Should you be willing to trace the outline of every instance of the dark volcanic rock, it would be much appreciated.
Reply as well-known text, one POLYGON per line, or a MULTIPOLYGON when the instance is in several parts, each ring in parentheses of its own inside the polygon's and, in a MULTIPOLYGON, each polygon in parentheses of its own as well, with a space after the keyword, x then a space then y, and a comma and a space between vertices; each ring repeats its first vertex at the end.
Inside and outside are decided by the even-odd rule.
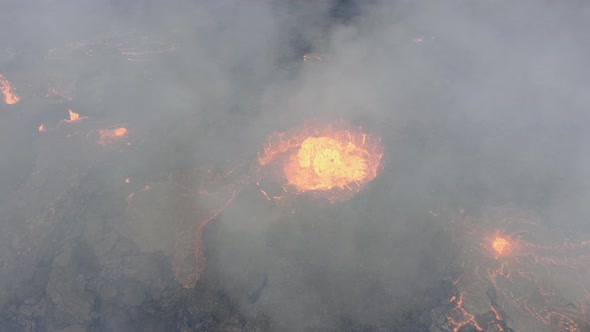
POLYGON ((78 267, 75 259, 74 248, 64 250, 57 258, 50 273, 46 291, 47 296, 55 306, 57 311, 61 311, 69 322, 79 324, 83 324, 91 319, 91 313, 94 300, 94 294, 86 290, 87 282, 87 278, 78 267))

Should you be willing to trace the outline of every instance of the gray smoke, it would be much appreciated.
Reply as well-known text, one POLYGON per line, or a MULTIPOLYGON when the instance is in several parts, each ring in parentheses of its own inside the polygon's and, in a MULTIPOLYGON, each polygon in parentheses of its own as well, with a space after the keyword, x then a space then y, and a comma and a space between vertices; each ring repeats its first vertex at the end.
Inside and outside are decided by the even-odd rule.
MULTIPOLYGON (((547 227, 562 230, 565 237, 587 239, 588 158, 587 105, 590 8, 585 2, 526 1, 506 3, 475 1, 438 2, 386 1, 221 1, 5 1, 0 18, 0 71, 23 95, 20 104, 0 106, 0 188, 2 236, 10 276, 2 284, 1 307, 3 321, 23 324, 22 309, 28 299, 69 315, 62 324, 58 314, 43 326, 57 330, 71 325, 91 329, 142 329, 140 314, 121 315, 114 310, 117 296, 135 310, 157 307, 164 322, 198 315, 221 301, 212 294, 222 293, 229 309, 211 309, 219 323, 237 314, 243 327, 276 330, 337 330, 350 329, 422 330, 428 327, 428 309, 443 299, 438 282, 445 278, 454 252, 446 221, 431 217, 429 211, 478 213, 483 207, 512 204, 541 214, 547 227), (269 203, 253 184, 245 185, 239 196, 205 231, 207 269, 194 290, 181 290, 170 275, 175 235, 207 204, 171 199, 180 193, 164 185, 159 187, 167 195, 145 198, 152 218, 121 227, 130 215, 124 199, 131 191, 193 169, 228 170, 243 163, 254 166, 257 152, 271 133, 297 128, 307 119, 344 120, 380 136, 385 150, 383 170, 375 180, 349 201, 333 205, 304 196, 269 203), (96 152, 55 133, 51 141, 36 130, 40 123, 56 129, 69 108, 89 118, 80 124, 80 141, 90 130, 125 123, 133 143, 125 152, 96 152), (56 199, 69 208, 67 196, 88 207, 79 212, 55 211, 62 219, 48 236, 65 236, 58 245, 46 239, 38 250, 47 252, 43 259, 21 262, 16 254, 27 246, 11 238, 27 238, 26 224, 56 199), (70 265, 94 275, 68 294, 90 308, 82 313, 57 302, 52 277, 70 265), (175 50, 161 55, 151 54, 148 62, 132 62, 115 50, 113 35, 144 43, 153 40, 176 46, 175 50), (134 295, 118 295, 98 307, 97 298, 109 298, 103 285, 110 276, 115 289, 133 289, 133 277, 150 286, 134 295), (77 251, 79 241, 100 262, 85 270, 62 252, 77 251), (73 100, 52 104, 38 92, 52 86, 71 91, 73 100), (38 294, 15 294, 11 289, 16 279, 26 283, 39 274, 38 294), (109 260, 125 262, 128 255, 152 262, 129 267, 111 268, 109 260), (72 41, 93 41, 97 46, 72 49, 72 41), (305 54, 322 56, 322 61, 302 61, 305 54), (124 275, 129 284, 118 284, 112 273, 124 275), (108 241, 109 235, 128 246, 122 249, 108 241), (157 286, 148 278, 161 273, 157 286), (127 176, 134 187, 120 186, 127 176), (44 291, 49 293, 49 300, 40 300, 44 291), (50 53, 62 60, 46 59, 50 53)), ((222 325, 192 325, 185 320, 182 326, 215 329, 222 325)), ((185 183, 197 192, 199 181, 185 183)))

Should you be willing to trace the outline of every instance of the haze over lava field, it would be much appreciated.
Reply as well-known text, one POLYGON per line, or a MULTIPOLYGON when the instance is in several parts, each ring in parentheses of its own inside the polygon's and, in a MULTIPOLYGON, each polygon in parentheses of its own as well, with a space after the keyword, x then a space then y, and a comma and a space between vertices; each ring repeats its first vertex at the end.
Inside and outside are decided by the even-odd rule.
POLYGON ((509 3, 478 1, 261 1, 105 1, 8 0, 0 13, 0 320, 0 331, 569 331, 590 331, 590 208, 590 144, 588 106, 590 4, 583 2, 524 1, 509 3))

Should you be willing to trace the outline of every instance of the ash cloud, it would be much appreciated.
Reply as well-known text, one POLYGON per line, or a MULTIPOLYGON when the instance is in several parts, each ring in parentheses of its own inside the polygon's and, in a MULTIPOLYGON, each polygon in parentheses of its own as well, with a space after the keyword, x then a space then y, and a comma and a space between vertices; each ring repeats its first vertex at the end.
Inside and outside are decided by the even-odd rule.
MULTIPOLYGON (((155 1, 68 2, 58 1, 10 2, 0 16, 9 28, 1 31, 0 73, 9 78, 23 97, 15 106, 0 105, 1 129, 0 153, 7 157, 0 167, 4 257, 8 276, 2 282, 1 308, 3 321, 26 329, 36 311, 50 311, 42 326, 53 331, 70 326, 99 330, 162 329, 169 328, 203 329, 336 330, 374 328, 410 331, 428 329, 430 308, 445 300, 441 286, 456 251, 446 220, 432 217, 429 211, 453 213, 462 209, 476 216, 484 207, 511 204, 543 214, 545 225, 579 241, 587 237, 587 135, 585 131, 589 47, 586 36, 590 7, 583 2, 528 1, 506 4, 484 2, 336 1, 199 2, 177 0, 165 4, 155 1), (207 268, 194 290, 182 290, 170 274, 176 234, 211 207, 205 198, 188 199, 179 188, 169 186, 170 174, 185 174, 201 168, 224 172, 237 166, 255 167, 257 153, 268 135, 300 126, 307 119, 344 120, 380 136, 385 149, 383 169, 378 178, 349 201, 332 205, 303 196, 272 203, 264 198, 253 183, 245 186, 232 204, 205 229, 207 268), (89 150, 88 131, 119 124, 128 127, 132 146, 117 151, 89 150), (76 127, 81 134, 68 140, 59 125, 69 108, 89 118, 76 127), (127 208, 129 194, 147 187, 160 188, 158 194, 140 197, 132 207, 148 211, 148 216, 127 208), (72 92, 72 101, 51 102, 41 95, 49 86, 72 92), (36 241, 28 226, 37 218, 49 237, 36 241), (28 260, 21 255, 31 242, 42 254, 28 260), (54 129, 49 137, 35 130, 40 122, 54 129), (27 292, 12 289, 16 282, 34 284, 27 292), (122 54, 170 48, 170 53, 122 54), (306 53, 322 57, 322 61, 302 61, 306 53), (159 323, 145 318, 150 314, 163 317, 159 323), (56 211, 50 219, 46 213, 48 205, 56 211), (82 47, 67 43, 87 41, 82 47)), ((182 184, 197 192, 202 179, 198 176, 182 184)))

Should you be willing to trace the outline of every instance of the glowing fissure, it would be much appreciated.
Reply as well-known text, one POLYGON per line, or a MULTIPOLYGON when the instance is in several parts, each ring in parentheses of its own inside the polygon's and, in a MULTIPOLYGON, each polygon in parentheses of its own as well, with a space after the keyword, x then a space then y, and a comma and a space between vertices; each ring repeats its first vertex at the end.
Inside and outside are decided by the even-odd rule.
POLYGON ((502 255, 508 248, 508 241, 504 238, 500 237, 496 237, 493 242, 492 245, 493 249, 499 254, 502 255))
POLYGON ((218 217, 221 212, 226 209, 239 193, 239 188, 230 187, 230 197, 225 200, 220 207, 212 211, 204 218, 199 221, 194 233, 187 233, 193 236, 187 241, 192 247, 192 252, 182 248, 183 241, 177 241, 173 262, 173 273, 176 280, 186 289, 194 288, 205 270, 206 264, 205 245, 203 239, 204 228, 213 220, 218 217))
POLYGON ((12 87, 10 82, 1 74, 0 75, 0 90, 4 96, 4 99, 5 103, 10 104, 15 104, 19 102, 20 98, 14 91, 12 87))
POLYGON ((586 241, 579 242, 567 241, 550 245, 537 244, 554 237, 545 229, 525 215, 520 211, 513 209, 494 209, 484 220, 474 223, 468 218, 452 222, 458 227, 456 234, 464 247, 469 248, 463 251, 457 263, 463 273, 452 286, 459 286, 463 289, 458 296, 453 294, 449 299, 453 306, 447 317, 447 324, 455 331, 459 331, 464 325, 476 330, 487 330, 487 326, 482 326, 475 318, 480 317, 489 326, 501 331, 506 327, 506 312, 527 314, 535 321, 555 330, 572 332, 585 330, 583 323, 588 321, 588 310, 590 310, 590 297, 587 280, 571 280, 565 288, 557 288, 545 279, 558 278, 562 275, 587 275, 590 271, 590 243, 586 241), (473 307, 481 303, 481 291, 485 292, 489 301, 492 318, 484 313, 477 315, 468 311, 464 305, 466 301, 473 307))

